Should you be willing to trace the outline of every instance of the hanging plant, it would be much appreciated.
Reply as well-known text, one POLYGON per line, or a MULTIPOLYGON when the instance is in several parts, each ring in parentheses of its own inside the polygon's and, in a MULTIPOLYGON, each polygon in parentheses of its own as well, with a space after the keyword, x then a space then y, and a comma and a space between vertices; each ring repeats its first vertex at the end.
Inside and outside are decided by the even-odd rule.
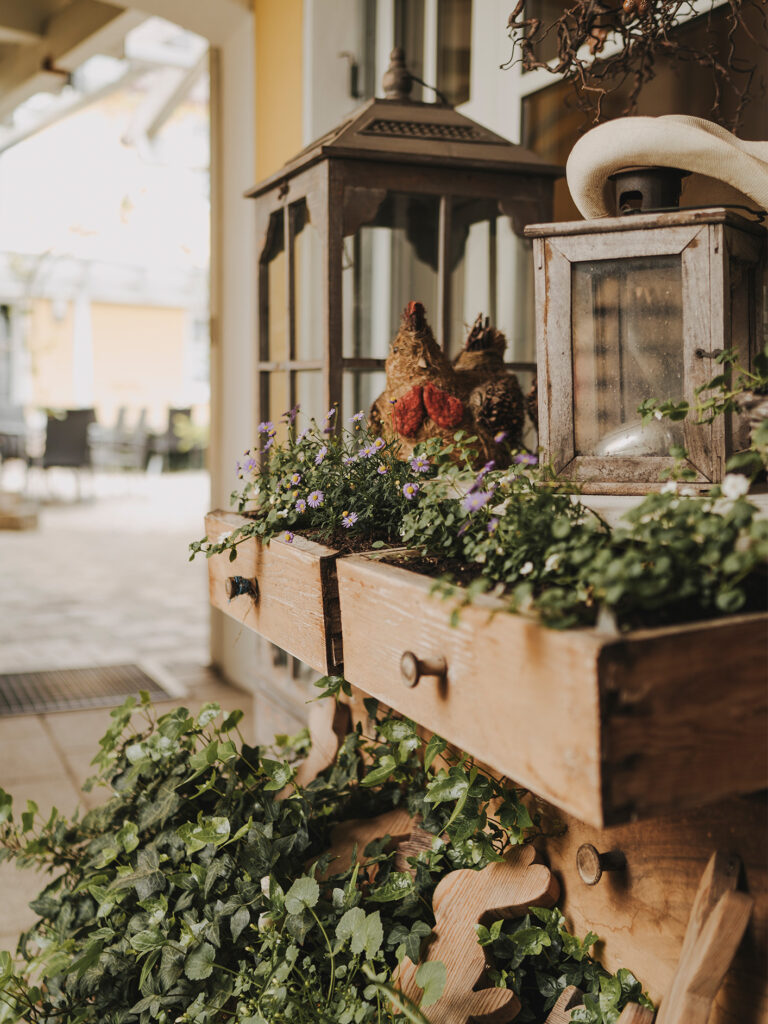
POLYGON ((548 23, 535 16, 532 0, 519 0, 508 20, 508 31, 514 42, 513 53, 507 67, 519 59, 525 71, 541 69, 574 82, 580 107, 590 114, 594 124, 603 120, 603 98, 631 81, 631 88, 622 114, 635 114, 642 89, 654 76, 659 59, 693 63, 709 71, 714 90, 711 117, 735 131, 746 105, 764 85, 758 78, 759 66, 737 54, 734 39, 739 30, 765 51, 768 8, 754 0, 731 0, 724 6, 725 36, 721 26, 708 28, 705 45, 693 47, 676 31, 695 10, 691 0, 581 0, 564 6, 558 17, 548 23), (541 42, 554 36, 557 43, 556 54, 553 60, 540 59, 541 42), (735 106, 730 117, 722 108, 726 94, 735 98, 735 106), (757 31, 750 22, 757 21, 757 31), (723 53, 723 39, 728 40, 723 53))

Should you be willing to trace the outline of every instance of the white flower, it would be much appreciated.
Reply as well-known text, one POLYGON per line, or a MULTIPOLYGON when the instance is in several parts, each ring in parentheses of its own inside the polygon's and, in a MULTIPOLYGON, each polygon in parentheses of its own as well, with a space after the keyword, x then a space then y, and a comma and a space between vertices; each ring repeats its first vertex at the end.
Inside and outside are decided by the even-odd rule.
POLYGON ((527 561, 519 570, 520 575, 527 575, 531 573, 534 569, 534 565, 532 561, 527 561))
POLYGON ((662 420, 663 419, 663 415, 660 410, 656 409, 654 412, 654 418, 658 420, 662 420))
POLYGON ((276 515, 278 517, 283 518, 287 517, 288 513, 288 509, 277 510, 276 515))
POLYGON ((223 542, 231 536, 234 531, 232 529, 221 534, 218 539, 219 542, 223 542))
POLYGON ((270 889, 270 876, 263 876, 260 880, 260 885, 262 894, 269 897, 270 889))
POLYGON ((264 911, 259 917, 257 922, 257 926, 260 931, 268 931, 274 929, 275 923, 271 915, 264 911))
POLYGON ((681 496, 690 497, 696 496, 697 492, 695 488, 688 486, 681 488, 680 492, 681 496))
POLYGON ((559 564, 560 560, 560 554, 556 553, 549 556, 546 560, 544 566, 544 571, 549 572, 557 568, 559 564))
POLYGON ((745 495, 749 491, 750 483, 747 477, 740 474, 727 474, 721 484, 721 488, 723 496, 728 499, 734 501, 745 495))
POLYGON ((484 563, 486 560, 486 554, 483 552, 476 554, 474 561, 477 563, 484 563))
POLYGON ((676 481, 668 481, 662 486, 661 491, 662 494, 676 494, 678 491, 678 486, 676 481))

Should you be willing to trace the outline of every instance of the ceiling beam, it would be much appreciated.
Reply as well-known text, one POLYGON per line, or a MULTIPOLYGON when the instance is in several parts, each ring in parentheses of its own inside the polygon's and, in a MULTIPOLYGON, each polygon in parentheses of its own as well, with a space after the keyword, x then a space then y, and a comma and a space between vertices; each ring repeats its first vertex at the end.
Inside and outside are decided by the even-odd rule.
POLYGON ((139 8, 146 14, 161 17, 205 38, 214 46, 221 45, 236 32, 242 30, 248 14, 253 9, 253 0, 120 0, 124 7, 139 8))
POLYGON ((49 13, 31 0, 0 0, 0 42, 30 45, 40 41, 44 33, 44 23, 49 13))
POLYGON ((33 44, 16 48, 7 55, 0 64, 0 120, 28 98, 39 91, 58 91, 67 80, 67 72, 71 72, 90 57, 98 53, 117 54, 121 52, 124 35, 146 19, 146 14, 95 0, 76 0, 68 6, 61 9, 48 20, 43 37, 33 44))

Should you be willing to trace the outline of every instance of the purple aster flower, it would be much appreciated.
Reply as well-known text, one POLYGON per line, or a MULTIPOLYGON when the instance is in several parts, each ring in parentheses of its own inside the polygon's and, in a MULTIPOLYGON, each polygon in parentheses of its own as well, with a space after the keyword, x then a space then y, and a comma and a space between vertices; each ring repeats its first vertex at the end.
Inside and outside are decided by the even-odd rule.
POLYGON ((387 474, 388 470, 387 467, 382 464, 380 464, 377 469, 377 471, 379 475, 383 475, 387 474))
POLYGON ((470 528, 470 524, 467 519, 460 527, 457 533, 457 536, 460 537, 464 535, 470 528))
POLYGON ((292 408, 282 414, 282 418, 290 424, 294 423, 300 410, 300 406, 297 404, 292 408))
POLYGON ((343 465, 348 465, 352 464, 357 461, 357 456, 345 456, 342 460, 343 465))
POLYGON ((408 500, 412 500, 416 495, 420 489, 419 484, 410 482, 404 485, 402 489, 402 493, 408 500))
POLYGON ((491 494, 488 492, 477 491, 466 495, 462 501, 462 506, 466 512, 474 512, 484 507, 491 498, 491 494))
POLYGON ((316 456, 315 461, 315 465, 320 465, 325 457, 327 453, 328 449, 326 445, 323 445, 319 450, 316 456))
POLYGON ((501 444, 507 439, 508 435, 507 431, 502 430, 495 435, 493 439, 496 444, 501 444))
POLYGON ((274 444, 275 438, 274 434, 269 436, 267 441, 262 449, 261 448, 262 453, 266 453, 274 444))
POLYGON ((294 539, 295 535, 292 531, 287 531, 284 533, 283 540, 287 543, 292 543, 294 539))
POLYGON ((492 535, 496 530, 498 526, 499 521, 497 517, 492 517, 488 522, 487 527, 487 532, 492 535))
POLYGON ((318 508, 324 503, 324 493, 318 489, 309 494, 307 501, 311 508, 318 508))
POLYGON ((413 458, 410 462, 411 469, 415 472, 422 473, 428 472, 430 467, 429 461, 425 456, 421 455, 413 458))
POLYGON ((514 455, 513 461, 517 464, 532 466, 537 465, 538 459, 536 455, 525 453, 514 455))
POLYGON ((335 416, 336 412, 336 406, 332 406, 328 411, 325 417, 325 421, 328 422, 335 416))
POLYGON ((358 423, 364 419, 365 414, 362 410, 359 411, 350 418, 348 422, 353 423, 358 423))
POLYGON ((301 482, 302 478, 300 473, 296 472, 291 476, 290 481, 292 485, 296 486, 301 482))
POLYGON ((296 501, 295 506, 296 511, 303 514, 306 510, 306 501, 300 498, 296 501))
POLYGON ((309 428, 305 428, 305 429, 301 431, 297 438, 297 443, 301 443, 307 436, 309 432, 309 428))
POLYGON ((350 528, 358 521, 358 515, 354 511, 350 512, 346 511, 342 513, 341 525, 346 529, 350 528))
POLYGON ((495 468, 495 460, 491 460, 485 464, 479 472, 477 478, 477 482, 481 481, 488 472, 495 468))
POLYGON ((367 445, 361 449, 358 454, 358 457, 363 458, 368 458, 374 454, 374 448, 367 445))
POLYGON ((263 421, 258 425, 257 430, 259 434, 270 434, 274 429, 274 423, 271 421, 263 421))
POLYGON ((385 442, 383 438, 380 437, 375 440, 371 446, 373 451, 379 451, 385 447, 385 442))

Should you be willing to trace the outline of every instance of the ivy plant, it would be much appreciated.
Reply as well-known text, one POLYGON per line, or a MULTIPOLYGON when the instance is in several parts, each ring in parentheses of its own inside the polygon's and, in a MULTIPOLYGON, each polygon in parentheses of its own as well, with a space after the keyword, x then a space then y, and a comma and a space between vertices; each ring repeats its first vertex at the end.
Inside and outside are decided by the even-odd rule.
MULTIPOLYGON (((428 1024, 429 1007, 442 993, 444 965, 423 963, 416 978, 424 994, 418 1007, 397 991, 397 967, 405 955, 418 962, 433 928, 432 897, 438 881, 454 868, 481 868, 541 832, 541 823, 528 812, 523 793, 502 784, 434 736, 424 743, 413 723, 368 707, 376 717, 375 735, 366 739, 358 729, 345 737, 334 764, 304 789, 294 785, 296 755, 306 750, 307 736, 281 737, 274 748, 250 747, 237 732, 242 715, 208 704, 195 716, 183 707, 158 717, 146 695, 115 710, 94 762, 97 770, 88 785, 108 788, 109 800, 81 817, 68 818, 55 810, 43 821, 33 803, 17 815, 11 797, 0 790, 0 857, 49 872, 51 879, 32 905, 39 919, 20 939, 16 952, 0 954, 0 1021, 34 1024, 288 1024, 357 1024, 405 1021, 428 1024), (411 871, 398 870, 386 836, 368 846, 362 865, 329 863, 327 851, 332 826, 349 818, 379 813, 399 805, 422 815, 422 827, 435 836, 431 848, 410 859, 411 871)), ((590 957, 591 934, 582 942, 570 935, 559 912, 536 911, 521 921, 495 924, 478 938, 491 949, 494 983, 514 986, 523 1003, 524 1020, 540 1020, 558 992, 576 976, 594 999, 586 1003, 589 1024, 613 1024, 618 1007, 643 996, 629 975, 610 976, 590 957)), ((337 692, 347 684, 337 678, 320 681, 323 691, 337 692)))

